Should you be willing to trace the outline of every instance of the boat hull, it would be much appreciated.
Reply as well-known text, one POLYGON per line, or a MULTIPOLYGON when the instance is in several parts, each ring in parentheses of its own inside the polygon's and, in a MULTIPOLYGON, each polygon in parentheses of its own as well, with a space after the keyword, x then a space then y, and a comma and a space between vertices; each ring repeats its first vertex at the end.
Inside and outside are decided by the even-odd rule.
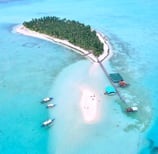
POLYGON ((49 104, 45 107, 48 108, 53 108, 57 105, 55 104, 49 104))
POLYGON ((45 121, 44 121, 41 126, 42 127, 47 127, 52 125, 55 119, 50 119, 45 121))
POLYGON ((41 102, 41 103, 45 103, 49 102, 54 98, 50 97, 48 98, 44 98, 41 102))

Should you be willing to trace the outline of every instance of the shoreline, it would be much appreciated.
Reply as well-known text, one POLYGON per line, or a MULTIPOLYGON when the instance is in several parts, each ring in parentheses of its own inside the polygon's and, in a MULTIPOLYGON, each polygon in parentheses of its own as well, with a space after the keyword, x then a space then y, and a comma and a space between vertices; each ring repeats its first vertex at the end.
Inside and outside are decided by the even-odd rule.
POLYGON ((75 50, 75 52, 79 53, 84 56, 88 58, 92 61, 97 63, 98 62, 104 62, 102 61, 107 60, 111 58, 112 56, 112 52, 110 48, 110 46, 106 38, 102 33, 98 32, 96 32, 97 35, 99 39, 103 44, 104 45, 104 49, 103 54, 98 57, 97 57, 90 51, 88 51, 75 45, 74 45, 66 40, 59 39, 45 34, 43 33, 36 32, 31 30, 27 28, 23 25, 18 25, 13 28, 13 30, 14 32, 29 36, 38 38, 53 42, 58 44, 69 48, 75 50))
MULTIPOLYGON (((92 53, 92 52, 86 50, 72 44, 66 40, 63 40, 56 38, 50 36, 45 34, 36 32, 29 29, 22 25, 17 25, 19 26, 14 27, 13 32, 19 33, 24 35, 38 38, 53 42, 58 44, 69 48, 74 50, 75 52, 79 53, 89 59, 94 63, 92 64, 99 64, 106 60, 108 60, 110 59, 112 55, 112 51, 110 50, 110 46, 106 38, 102 33, 98 32, 97 31, 97 35, 99 39, 104 45, 104 50, 103 54, 98 57, 94 56, 92 53)), ((80 108, 83 119, 84 122, 89 124, 94 123, 98 121, 100 116, 99 109, 99 105, 98 100, 100 100, 100 98, 98 94, 90 87, 86 87, 82 85, 82 89, 80 86, 79 88, 81 92, 81 97, 79 102, 80 104, 80 108)))

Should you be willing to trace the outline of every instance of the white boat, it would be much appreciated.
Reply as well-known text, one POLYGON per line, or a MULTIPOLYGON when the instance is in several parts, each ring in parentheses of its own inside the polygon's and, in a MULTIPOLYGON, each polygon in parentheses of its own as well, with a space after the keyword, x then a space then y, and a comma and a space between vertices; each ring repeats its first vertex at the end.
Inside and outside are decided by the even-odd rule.
POLYGON ((55 119, 49 119, 45 121, 42 123, 42 126, 48 126, 52 124, 55 119))
POLYGON ((41 102, 41 103, 45 103, 50 101, 54 98, 50 97, 48 97, 44 98, 41 102))
POLYGON ((126 112, 137 112, 138 111, 138 107, 128 107, 126 110, 126 112))
POLYGON ((52 108, 56 106, 55 104, 51 103, 46 106, 48 108, 52 108))

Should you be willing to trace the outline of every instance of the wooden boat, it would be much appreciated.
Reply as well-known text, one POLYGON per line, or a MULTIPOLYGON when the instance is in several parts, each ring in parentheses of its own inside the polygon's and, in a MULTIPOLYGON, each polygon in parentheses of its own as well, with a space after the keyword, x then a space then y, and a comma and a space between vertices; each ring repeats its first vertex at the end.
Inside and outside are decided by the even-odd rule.
POLYGON ((52 108, 56 106, 56 104, 51 103, 46 106, 48 108, 52 108))
POLYGON ((50 97, 48 97, 44 98, 41 102, 42 103, 46 103, 52 100, 54 98, 50 97))
POLYGON ((49 126, 52 124, 55 119, 49 119, 47 120, 41 123, 43 124, 41 125, 42 127, 49 126))
POLYGON ((138 107, 128 107, 126 110, 126 112, 137 112, 138 111, 138 107))

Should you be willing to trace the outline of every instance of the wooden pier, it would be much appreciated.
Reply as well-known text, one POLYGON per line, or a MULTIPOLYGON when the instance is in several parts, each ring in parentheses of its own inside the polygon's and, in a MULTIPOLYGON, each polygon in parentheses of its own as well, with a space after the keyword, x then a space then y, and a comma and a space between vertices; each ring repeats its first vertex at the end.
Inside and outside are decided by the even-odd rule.
POLYGON ((110 77, 107 71, 103 65, 103 63, 102 65, 103 60, 109 56, 110 52, 110 49, 107 38, 101 33, 99 31, 98 33, 103 39, 104 43, 108 46, 107 53, 107 54, 104 58, 104 59, 100 60, 97 58, 97 62, 98 62, 105 75, 109 80, 113 87, 115 88, 116 92, 118 95, 120 99, 123 103, 127 104, 127 103, 123 97, 121 95, 118 89, 118 88, 114 83, 110 77))
POLYGON ((117 94, 118 94, 119 97, 122 101, 123 102, 126 104, 127 104, 123 97, 121 95, 119 91, 117 86, 114 84, 109 75, 107 71, 103 65, 101 61, 98 60, 98 62, 101 67, 101 68, 106 76, 109 80, 112 85, 115 89, 117 94))

